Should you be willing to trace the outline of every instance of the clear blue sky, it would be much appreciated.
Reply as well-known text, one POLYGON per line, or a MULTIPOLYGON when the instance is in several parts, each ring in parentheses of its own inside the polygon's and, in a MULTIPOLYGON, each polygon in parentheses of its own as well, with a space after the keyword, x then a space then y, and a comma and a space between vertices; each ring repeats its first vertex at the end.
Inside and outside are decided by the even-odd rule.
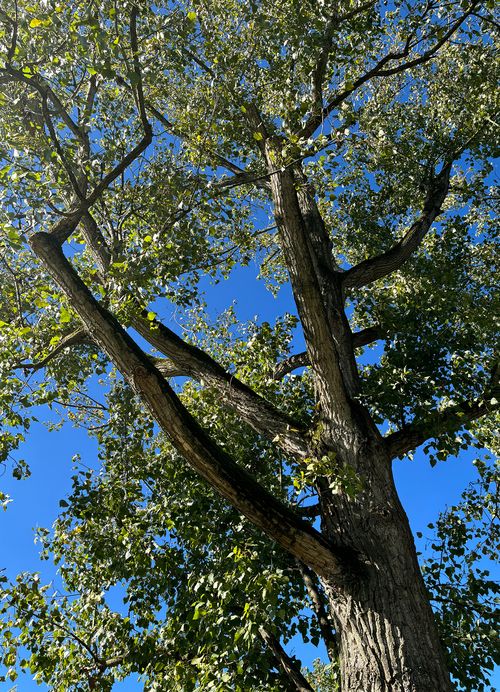
MULTIPOLYGON (((40 425, 33 427, 28 441, 23 447, 18 456, 27 460, 31 464, 32 476, 23 482, 12 480, 10 469, 6 469, 0 483, 3 491, 9 493, 14 499, 6 512, 0 513, 1 544, 0 567, 5 567, 8 576, 12 578, 20 571, 40 571, 43 581, 50 581, 56 576, 51 562, 41 562, 38 558, 39 547, 33 543, 34 528, 38 526, 50 527, 59 512, 59 501, 70 491, 71 457, 78 452, 86 464, 95 465, 96 452, 94 443, 88 440, 84 431, 65 425, 60 431, 50 433, 40 425)), ((457 501, 463 489, 475 476, 475 470, 470 462, 474 455, 468 452, 432 468, 420 452, 413 462, 396 462, 395 474, 402 501, 414 531, 425 531, 428 523, 434 520, 444 507, 457 501)), ((275 300, 260 282, 256 282, 257 268, 252 266, 235 271, 230 280, 209 288, 207 294, 209 305, 216 314, 236 300, 238 317, 243 321, 258 315, 259 319, 272 321, 277 313, 293 309, 288 291, 283 289, 275 300)), ((318 652, 297 642, 294 652, 307 666, 318 656, 318 652)), ((28 676, 22 675, 12 689, 22 692, 44 689, 30 680, 28 676)), ((143 686, 133 679, 115 686, 116 692, 138 692, 143 686)), ((496 672, 495 683, 500 689, 500 673, 496 672)))

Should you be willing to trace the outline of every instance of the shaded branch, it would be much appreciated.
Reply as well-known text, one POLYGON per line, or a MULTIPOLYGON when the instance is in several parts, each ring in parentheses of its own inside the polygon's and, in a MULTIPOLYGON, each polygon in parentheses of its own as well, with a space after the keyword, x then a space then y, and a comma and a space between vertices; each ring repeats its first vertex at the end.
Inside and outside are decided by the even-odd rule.
POLYGON ((318 502, 316 504, 304 506, 298 506, 294 507, 295 510, 300 516, 305 517, 312 519, 317 518, 320 514, 320 506, 318 502))
POLYGON ((64 350, 69 347, 82 344, 90 344, 94 343, 88 334, 85 329, 77 329, 65 337, 42 359, 36 362, 20 362, 14 367, 21 368, 26 371, 36 371, 43 368, 64 350))
POLYGON ((324 604, 324 599, 319 589, 315 576, 307 566, 297 561, 298 568, 302 577, 311 602, 311 605, 317 619, 319 628, 328 653, 330 661, 338 660, 338 650, 337 643, 333 629, 324 604))
POLYGON ((441 212, 442 205, 448 193, 452 162, 445 164, 439 174, 431 182, 425 202, 422 215, 411 227, 404 237, 386 252, 361 262, 344 273, 342 277, 343 288, 361 287, 379 279, 399 269, 403 264, 415 251, 419 246, 430 228, 433 222, 441 212))
POLYGON ((286 652, 276 637, 263 627, 259 627, 259 634, 266 645, 271 651, 279 667, 287 677, 295 689, 299 692, 315 692, 301 672, 301 666, 297 659, 290 657, 286 652))
POLYGON ((414 449, 433 437, 438 437, 443 434, 457 431, 471 422, 500 409, 500 389, 499 382, 500 364, 497 363, 492 374, 489 387, 479 399, 469 402, 463 402, 449 407, 441 411, 435 411, 427 420, 415 423, 387 436, 385 440, 386 448, 391 458, 402 456, 414 449))

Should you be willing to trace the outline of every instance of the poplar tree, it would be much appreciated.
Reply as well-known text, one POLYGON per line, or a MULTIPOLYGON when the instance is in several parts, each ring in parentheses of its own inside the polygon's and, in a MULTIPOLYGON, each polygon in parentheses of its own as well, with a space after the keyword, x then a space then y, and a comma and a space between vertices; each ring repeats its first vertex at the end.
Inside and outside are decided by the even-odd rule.
POLYGON ((493 158, 497 133, 495 21, 491 2, 428 0, 275 0, 111 1, 5 0, 0 11, 0 390, 2 459, 19 479, 30 472, 20 457, 23 440, 45 406, 87 430, 98 443, 98 461, 74 458, 73 488, 52 530, 39 529, 43 557, 53 556, 65 586, 50 587, 26 572, 4 586, 2 638, 6 680, 16 680, 18 664, 54 690, 110 690, 114 681, 138 672, 147 690, 342 690, 351 692, 449 692, 451 670, 457 689, 482 690, 496 654, 493 592, 483 559, 496 556, 494 468, 483 456, 477 462, 479 483, 438 521, 423 575, 410 528, 393 480, 393 466, 422 446, 432 465, 475 446, 493 448, 499 398, 496 311, 493 158), (270 321, 239 322, 237 306, 214 316, 207 287, 250 264, 272 292, 292 292, 295 309, 270 321), (332 662, 307 673, 285 646, 297 633, 316 644, 322 639, 332 662), (124 598, 122 607, 112 607, 112 593, 124 598))

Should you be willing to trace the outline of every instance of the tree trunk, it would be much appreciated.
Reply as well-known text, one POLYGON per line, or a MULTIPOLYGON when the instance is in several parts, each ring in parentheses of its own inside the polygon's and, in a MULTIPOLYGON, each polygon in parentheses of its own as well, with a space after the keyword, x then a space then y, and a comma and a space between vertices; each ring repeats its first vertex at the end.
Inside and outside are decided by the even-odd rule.
POLYGON ((324 531, 358 554, 358 562, 343 580, 323 584, 329 599, 331 616, 338 634, 343 692, 448 692, 452 689, 436 627, 418 563, 415 546, 406 516, 397 496, 387 459, 371 457, 371 468, 385 469, 386 473, 372 474, 372 486, 355 497, 323 490, 321 496, 324 531), (379 485, 385 475, 385 488, 379 485), (377 484, 380 492, 372 492, 377 484))
MULTIPOLYGON (((382 438, 369 413, 357 400, 359 385, 352 336, 345 310, 341 271, 333 262, 329 235, 315 202, 314 196, 300 167, 284 169, 271 177, 270 184, 281 243, 306 341, 310 365, 313 371, 319 421, 311 439, 310 458, 331 462, 331 470, 321 471, 327 475, 316 480, 321 508, 322 532, 345 557, 341 574, 321 578, 330 603, 331 616, 338 636, 343 692, 450 692, 451 685, 428 597, 424 585, 409 524, 396 492, 392 475, 391 461, 382 438)), ((269 162, 278 159, 276 144, 271 138, 267 143, 269 162)))

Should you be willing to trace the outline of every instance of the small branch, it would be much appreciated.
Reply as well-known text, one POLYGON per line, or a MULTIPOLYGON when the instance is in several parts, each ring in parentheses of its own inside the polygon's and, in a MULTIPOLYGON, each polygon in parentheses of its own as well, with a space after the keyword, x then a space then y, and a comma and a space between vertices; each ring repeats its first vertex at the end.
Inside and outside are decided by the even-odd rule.
POLYGON ((29 78, 20 71, 9 66, 4 69, 0 70, 0 74, 4 73, 1 82, 12 81, 19 82, 27 85, 32 88, 36 89, 42 98, 47 97, 51 102, 65 124, 72 133, 82 142, 82 132, 77 124, 71 117, 56 94, 47 83, 39 74, 29 78))
POLYGON ((475 0, 472 4, 468 11, 463 14, 450 28, 434 46, 426 51, 419 57, 395 67, 379 71, 377 76, 388 76, 399 73, 426 62, 432 58, 437 52, 453 35, 457 30, 470 15, 473 14, 474 10, 479 3, 479 0, 475 0))
MULTIPOLYGON (((277 364, 272 378, 279 380, 286 375, 301 367, 305 367, 309 365, 309 358, 306 351, 293 355, 277 364)), ((353 344, 353 348, 359 348, 369 344, 386 336, 385 331, 378 325, 376 325, 352 334, 353 344)))
POLYGON ((500 409, 500 393, 499 378, 500 364, 497 363, 493 371, 489 386, 481 398, 471 402, 463 402, 440 411, 436 411, 425 421, 414 423, 403 429, 389 435, 385 439, 386 448, 391 458, 399 457, 416 448, 432 437, 438 437, 443 434, 457 431, 471 422, 500 409))
POLYGON ((389 63, 399 60, 408 56, 410 50, 411 34, 407 39, 401 50, 389 53, 384 56, 369 70, 354 81, 352 85, 339 93, 318 113, 313 114, 303 128, 297 133, 300 138, 309 138, 334 110, 359 88, 374 78, 386 76, 402 72, 429 61, 453 35, 477 6, 479 0, 475 0, 468 11, 459 17, 445 34, 430 48, 417 58, 406 62, 392 68, 385 68, 389 63))
MULTIPOLYGON (((82 190, 73 169, 73 165, 67 160, 65 153, 56 133, 48 107, 47 99, 49 95, 45 94, 42 97, 42 113, 49 132, 50 138, 55 148, 63 167, 67 174, 76 195, 80 200, 84 197, 82 190)), ((85 182, 87 178, 84 176, 85 182)))
POLYGON ((7 13, 0 9, 0 20, 10 25, 11 31, 11 43, 7 53, 6 60, 6 64, 10 65, 14 57, 16 51, 18 35, 18 9, 17 0, 16 0, 15 5, 15 20, 9 17, 7 13))
POLYGON ((320 507, 319 502, 315 504, 306 506, 298 506, 293 508, 301 517, 308 518, 317 518, 320 514, 320 507))
POLYGON ((139 59, 139 53, 137 35, 137 18, 140 10, 134 5, 131 10, 130 31, 131 46, 133 53, 133 57, 134 71, 137 76, 136 94, 137 93, 138 108, 145 133, 152 129, 147 117, 143 90, 142 75, 139 59))
POLYGON ((82 129, 87 127, 91 117, 94 104, 97 93, 97 80, 95 75, 91 75, 85 105, 82 113, 81 124, 82 129))
POLYGON ((43 368, 63 351, 67 348, 75 345, 88 344, 93 344, 93 341, 87 332, 83 329, 77 329, 62 339, 56 347, 45 356, 42 360, 35 362, 20 362, 14 367, 21 368, 26 371, 36 371, 43 368))
POLYGON ((135 161, 147 148, 151 144, 153 136, 152 128, 149 122, 146 123, 144 135, 138 144, 110 171, 94 189, 86 201, 87 208, 91 206, 111 184, 117 178, 127 169, 129 165, 135 161))
POLYGON ((111 263, 111 253, 108 245, 100 230, 98 225, 91 213, 87 212, 83 217, 82 232, 86 242, 99 268, 102 277, 103 279, 111 263))
POLYGON ((279 667, 288 678, 298 692, 315 692, 301 672, 301 664, 294 658, 292 658, 287 654, 277 638, 263 627, 259 627, 259 633, 263 641, 271 651, 276 660, 279 667))

